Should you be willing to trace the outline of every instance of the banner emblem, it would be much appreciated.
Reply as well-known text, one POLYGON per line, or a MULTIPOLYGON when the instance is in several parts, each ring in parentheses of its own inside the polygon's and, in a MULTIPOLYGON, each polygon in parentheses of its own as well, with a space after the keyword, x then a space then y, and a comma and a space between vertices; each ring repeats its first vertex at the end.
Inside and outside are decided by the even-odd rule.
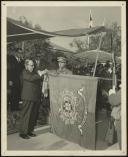
POLYGON ((66 125, 69 124, 74 124, 75 122, 76 120, 77 122, 77 115, 78 113, 76 112, 77 100, 77 99, 73 93, 73 92, 66 90, 65 90, 60 94, 62 94, 61 98, 62 102, 61 106, 59 110, 60 118, 64 121, 66 125))

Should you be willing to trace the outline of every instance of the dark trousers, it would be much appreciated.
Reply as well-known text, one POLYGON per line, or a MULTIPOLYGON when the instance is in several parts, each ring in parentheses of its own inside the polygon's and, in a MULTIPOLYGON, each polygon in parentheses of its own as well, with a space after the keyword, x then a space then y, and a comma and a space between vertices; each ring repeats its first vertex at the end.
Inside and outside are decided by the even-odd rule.
POLYGON ((119 120, 115 120, 115 128, 117 132, 117 137, 120 149, 121 149, 121 119, 119 120))
POLYGON ((9 95, 7 99, 8 99, 8 110, 13 111, 11 112, 15 111, 19 111, 19 103, 20 99, 18 95, 14 95, 12 94, 10 95, 9 95))
POLYGON ((27 133, 33 132, 34 128, 34 127, 36 124, 37 119, 38 115, 39 108, 40 102, 38 102, 40 101, 36 102, 25 100, 23 100, 23 102, 21 110, 21 116, 19 130, 20 134, 29 134, 27 133))

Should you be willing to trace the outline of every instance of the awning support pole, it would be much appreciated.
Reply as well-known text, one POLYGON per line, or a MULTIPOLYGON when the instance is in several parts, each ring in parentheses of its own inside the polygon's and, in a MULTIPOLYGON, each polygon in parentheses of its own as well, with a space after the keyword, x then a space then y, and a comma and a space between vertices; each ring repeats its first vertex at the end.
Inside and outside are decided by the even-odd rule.
POLYGON ((22 41, 22 49, 24 52, 24 41, 22 41))
POLYGON ((93 73, 93 77, 95 77, 95 74, 98 60, 99 56, 100 49, 101 47, 102 39, 104 35, 104 33, 102 33, 101 36, 98 48, 96 49, 98 52, 96 58, 95 65, 93 73))

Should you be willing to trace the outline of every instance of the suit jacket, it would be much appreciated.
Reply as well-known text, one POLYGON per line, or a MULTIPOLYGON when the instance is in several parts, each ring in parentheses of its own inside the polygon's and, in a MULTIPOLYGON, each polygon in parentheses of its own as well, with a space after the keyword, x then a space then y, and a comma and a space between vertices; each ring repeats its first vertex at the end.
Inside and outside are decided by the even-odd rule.
POLYGON ((11 89, 11 92, 14 97, 19 97, 20 99, 21 92, 20 79, 21 69, 20 71, 21 67, 20 69, 20 63, 18 63, 17 59, 13 56, 8 56, 7 59, 7 64, 8 70, 7 77, 7 81, 12 81, 13 83, 13 85, 11 89))
POLYGON ((34 72, 30 72, 26 70, 24 70, 22 74, 22 78, 21 76, 22 82, 22 88, 21 99, 23 100, 38 101, 40 100, 41 96, 41 89, 40 85, 41 77, 37 74, 34 72))

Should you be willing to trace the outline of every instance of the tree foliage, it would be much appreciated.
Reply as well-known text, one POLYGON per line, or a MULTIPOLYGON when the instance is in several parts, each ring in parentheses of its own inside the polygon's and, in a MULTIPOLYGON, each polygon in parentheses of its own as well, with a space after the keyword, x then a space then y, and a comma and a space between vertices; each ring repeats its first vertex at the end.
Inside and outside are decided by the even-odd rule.
MULTIPOLYGON (((8 51, 8 54, 11 55, 17 55, 25 59, 27 58, 31 58, 35 60, 38 59, 41 61, 41 64, 44 68, 53 69, 57 68, 57 57, 60 56, 67 56, 62 52, 54 49, 54 48, 49 39, 34 39, 30 40, 27 40, 19 42, 14 42, 10 44, 9 43, 7 47, 8 51), (22 53, 19 53, 19 50, 22 51, 22 53)), ((20 16, 19 19, 20 24, 26 27, 37 30, 42 30, 41 26, 39 24, 35 24, 35 25, 25 17, 24 16, 20 16)))
MULTIPOLYGON (((113 50, 116 56, 120 56, 121 54, 121 27, 115 22, 113 23, 111 24, 113 25, 106 25, 107 31, 106 30, 106 34, 102 39, 102 41, 100 49, 110 53, 111 53, 113 50)), ((73 47, 77 48, 77 52, 80 52, 88 50, 92 50, 96 49, 99 45, 100 40, 101 36, 99 33, 99 35, 97 34, 98 35, 93 35, 89 37, 88 36, 83 39, 82 37, 82 39, 78 38, 74 38, 73 42, 71 43, 70 44, 71 47, 73 47)))
MULTIPOLYGON (((22 49, 22 54, 24 57, 25 58, 32 58, 37 59, 35 58, 40 58, 45 65, 49 65, 50 67, 54 67, 54 64, 56 67, 57 61, 56 63, 56 58, 61 55, 62 55, 62 52, 59 52, 55 50, 54 49, 50 42, 50 40, 46 39, 47 40, 41 39, 36 39, 32 40, 27 40, 23 42, 15 42, 13 43, 8 45, 8 51, 10 54, 17 53, 17 49, 22 49)), ((117 56, 120 56, 121 52, 121 30, 120 26, 118 26, 116 22, 111 25, 106 25, 106 27, 109 31, 111 28, 112 32, 108 31, 104 37, 103 37, 101 46, 101 50, 111 53, 113 50, 117 56), (111 33, 112 35, 112 43, 111 40, 111 33), (112 44, 112 48, 111 46, 112 44)), ((70 45, 71 47, 75 47, 77 50, 77 52, 80 52, 88 50, 93 50, 97 48, 99 44, 100 36, 98 35, 96 36, 92 36, 88 38, 88 36, 87 36, 83 38, 79 37, 74 39, 70 45)), ((19 17, 19 22, 23 25, 30 28, 38 30, 42 30, 41 26, 39 24, 35 24, 35 25, 25 17, 24 16, 20 16, 22 17, 19 17)), ((71 62, 71 64, 75 63, 74 58, 72 63, 72 61, 69 62, 70 63, 71 62)), ((76 60, 76 63, 80 62, 76 60)))
POLYGON ((88 43, 87 38, 83 39, 83 40, 79 38, 74 38, 72 42, 70 44, 71 47, 75 47, 77 50, 77 52, 80 52, 88 49, 88 43))

